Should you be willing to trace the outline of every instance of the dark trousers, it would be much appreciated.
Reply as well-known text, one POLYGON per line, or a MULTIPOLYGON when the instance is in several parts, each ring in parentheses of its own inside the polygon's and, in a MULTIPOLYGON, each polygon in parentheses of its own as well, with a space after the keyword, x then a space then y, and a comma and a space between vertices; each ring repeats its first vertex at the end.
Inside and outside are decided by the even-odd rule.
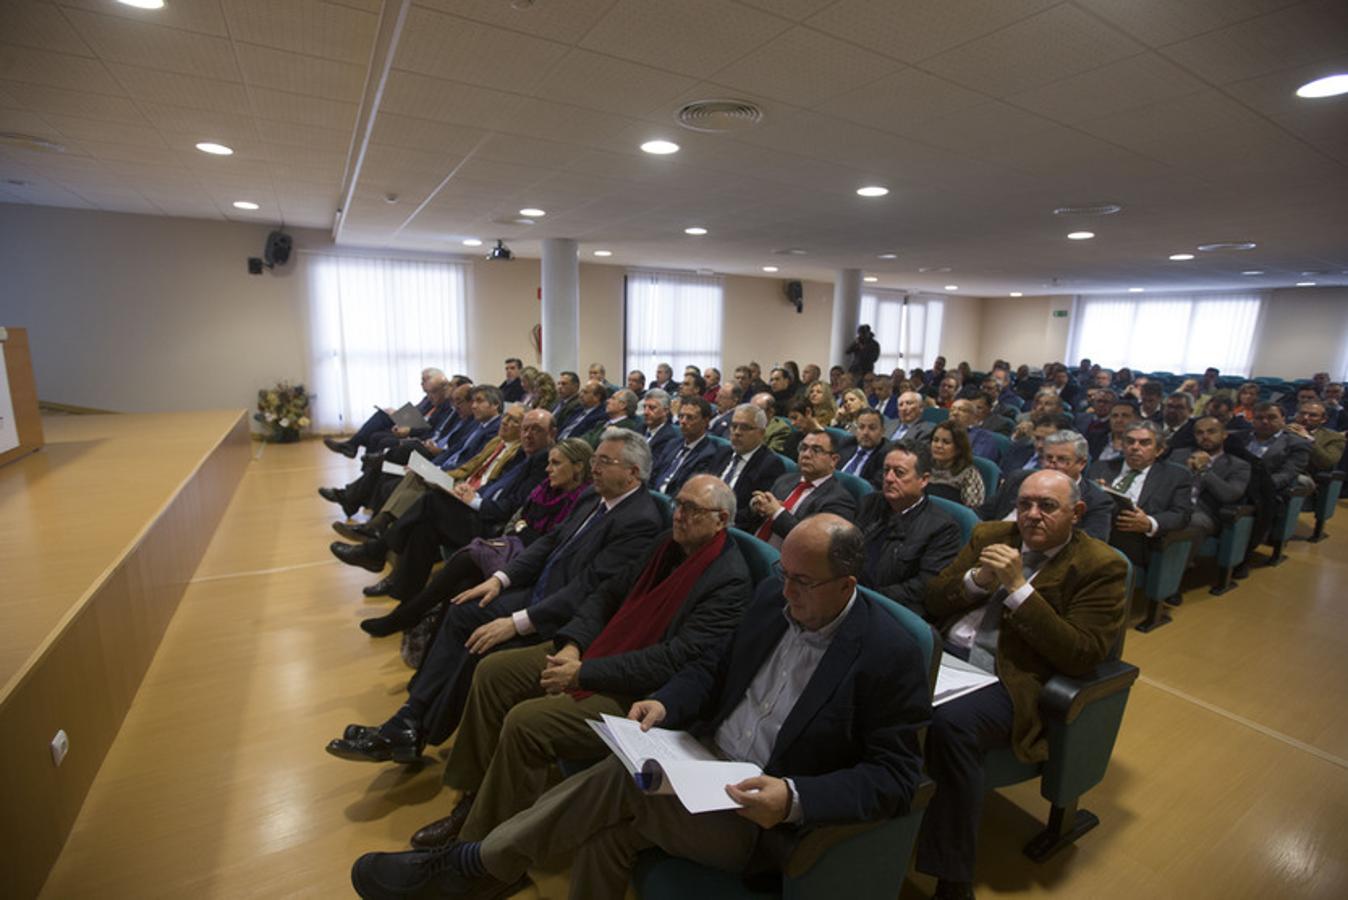
POLYGON ((1004 686, 999 682, 934 708, 926 740, 926 769, 938 786, 924 816, 919 835, 916 866, 922 872, 950 881, 972 882, 976 853, 976 843, 985 791, 983 764, 989 750, 1009 746, 1013 715, 1012 701, 1004 686))
POLYGON ((390 595, 399 600, 412 599, 426 584, 432 568, 440 555, 440 546, 458 550, 485 532, 478 513, 454 497, 439 491, 427 491, 390 526, 386 539, 389 547, 399 555, 392 576, 390 595))
POLYGON ((373 436, 380 432, 390 432, 395 424, 391 417, 381 409, 375 411, 361 426, 357 431, 348 441, 351 445, 359 447, 368 447, 373 436))
MULTIPOLYGON (((472 678, 480 657, 469 653, 465 646, 468 637, 479 626, 528 606, 532 587, 506 590, 485 608, 474 602, 447 606, 435 638, 429 647, 424 660, 409 688, 409 699, 405 708, 420 724, 428 742, 432 744, 442 743, 455 731, 462 716, 472 678)), ((497 646, 494 651, 538 643, 537 635, 510 640, 497 646)))

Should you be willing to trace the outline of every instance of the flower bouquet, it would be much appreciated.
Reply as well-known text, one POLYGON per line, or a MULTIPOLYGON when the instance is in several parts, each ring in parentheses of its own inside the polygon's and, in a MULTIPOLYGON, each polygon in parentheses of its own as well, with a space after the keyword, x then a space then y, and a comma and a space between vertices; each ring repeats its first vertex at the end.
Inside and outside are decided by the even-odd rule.
POLYGON ((265 428, 264 439, 274 442, 294 442, 299 439, 300 430, 310 425, 309 410, 311 399, 302 385, 292 385, 287 382, 280 382, 272 388, 258 390, 257 412, 253 417, 265 428))

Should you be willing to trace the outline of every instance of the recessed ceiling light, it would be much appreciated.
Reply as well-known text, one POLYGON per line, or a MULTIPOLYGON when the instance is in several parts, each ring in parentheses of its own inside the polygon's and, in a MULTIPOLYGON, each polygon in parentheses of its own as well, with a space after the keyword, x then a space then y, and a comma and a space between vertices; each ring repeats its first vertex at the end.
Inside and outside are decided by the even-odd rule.
POLYGON ((1078 240, 1076 241, 1093 239, 1095 237, 1095 233, 1088 231, 1076 231, 1068 234, 1067 238, 1071 240, 1078 240))
POLYGON ((462 245, 469 247, 478 247, 482 245, 482 240, 474 238, 469 238, 462 241, 462 245))
POLYGON ((260 209, 257 203, 249 201, 234 201, 232 205, 236 208, 242 210, 247 210, 251 211, 260 209))
POLYGON ((706 235, 708 232, 706 227, 694 226, 692 227, 688 227, 684 229, 684 233, 689 235, 698 236, 706 235))
POLYGON ((897 258, 897 253, 885 253, 879 254, 877 258, 885 260, 892 260, 897 258))
POLYGON ((1302 85, 1296 91, 1296 95, 1305 98, 1320 98, 1340 95, 1348 92, 1348 74, 1336 74, 1317 79, 1302 85))
POLYGON ((947 273, 952 271, 952 267, 948 266, 941 266, 935 267, 927 266, 918 268, 919 273, 947 273))
POLYGON ((1067 217, 1084 216, 1101 216, 1117 214, 1122 211, 1123 207, 1115 203, 1093 203, 1081 205, 1058 207, 1053 210, 1054 215, 1067 217))
POLYGON ((762 266, 762 271, 768 273, 775 273, 779 271, 779 268, 776 266, 762 266))
POLYGON ((1303 281, 1301 282, 1297 282, 1295 286, 1300 287, 1309 287, 1316 286, 1317 282, 1307 281, 1303 281))
POLYGON ((539 208, 527 207, 519 210, 519 215, 530 218, 538 218, 546 215, 545 211, 539 208))
POLYGON ((226 156, 234 154, 233 149, 225 145, 213 142, 199 142, 194 145, 199 151, 213 155, 226 156))
POLYGON ((665 140, 652 140, 641 144, 640 149, 648 154, 659 155, 667 155, 675 153, 680 150, 680 146, 676 143, 665 140))
POLYGON ((118 0, 118 2, 124 5, 140 9, 151 10, 155 10, 163 8, 164 4, 164 0, 118 0))
POLYGON ((1247 276, 1256 276, 1264 274, 1264 270, 1246 270, 1241 272, 1242 275, 1247 276))
POLYGON ((1009 296, 1013 298, 1023 297, 1023 292, 1010 292, 1009 296))
POLYGON ((1196 257, 1192 254, 1186 253, 1178 253, 1168 256, 1169 260, 1174 261, 1185 261, 1192 260, 1196 257))
POLYGON ((1128 289, 1128 293, 1140 293, 1144 292, 1144 289, 1139 287, 1132 287, 1128 289))
POLYGON ((612 257, 612 251, 608 250, 594 250, 593 255, 597 257, 612 257))
POLYGON ((1229 250, 1236 251, 1246 251, 1255 249, 1258 245, 1254 242, 1241 241, 1237 242, 1217 242, 1198 245, 1197 249, 1202 252, 1217 252, 1229 250))
POLYGON ((881 186, 870 185, 859 188, 855 191, 859 196, 871 198, 886 196, 889 192, 888 188, 881 186))
POLYGON ((949 291, 955 291, 959 289, 957 285, 950 284, 944 286, 944 290, 949 291))
POLYGON ((805 249, 796 247, 783 248, 785 249, 774 250, 773 253, 777 255, 783 255, 802 256, 807 255, 807 251, 805 249))
POLYGON ((867 283, 874 283, 878 282, 878 276, 864 276, 863 281, 867 283))

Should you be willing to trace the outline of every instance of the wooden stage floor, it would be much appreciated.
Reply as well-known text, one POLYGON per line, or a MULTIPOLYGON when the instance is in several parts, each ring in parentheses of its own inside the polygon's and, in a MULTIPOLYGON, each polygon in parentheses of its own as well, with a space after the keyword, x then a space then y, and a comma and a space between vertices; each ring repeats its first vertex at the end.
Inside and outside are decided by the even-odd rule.
MULTIPOLYGON (((440 760, 420 771, 335 760, 321 749, 348 722, 378 722, 398 706, 409 674, 398 659, 395 639, 371 640, 355 623, 388 603, 363 599, 358 589, 375 578, 335 562, 326 549, 336 508, 315 496, 317 485, 344 483, 357 466, 310 441, 297 445, 269 447, 251 464, 180 607, 42 894, 51 898, 350 897, 349 866, 365 850, 402 848, 413 829, 448 812, 448 797, 439 792, 440 760)), ((1348 580, 1347 513, 1330 522, 1325 543, 1293 543, 1285 566, 1261 570, 1224 598, 1191 590, 1171 625, 1149 635, 1130 632, 1125 657, 1142 667, 1106 781, 1084 799, 1102 822, 1075 847, 1039 867, 1018 853, 1046 810, 1033 784, 988 798, 976 885, 981 898, 1007 896, 1077 898, 1348 897, 1348 719, 1341 712, 1348 690, 1348 656, 1340 646, 1348 621, 1341 585, 1348 580)), ((564 897, 565 879, 544 873, 524 896, 564 897)), ((901 897, 928 897, 931 880, 913 875, 901 897)))

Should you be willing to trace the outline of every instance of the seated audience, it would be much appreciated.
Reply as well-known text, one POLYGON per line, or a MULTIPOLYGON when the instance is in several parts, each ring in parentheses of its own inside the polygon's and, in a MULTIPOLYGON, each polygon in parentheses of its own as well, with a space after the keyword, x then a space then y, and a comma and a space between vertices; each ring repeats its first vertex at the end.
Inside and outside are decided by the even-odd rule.
POLYGON ((567 424, 559 429, 559 439, 574 437, 584 438, 597 427, 606 421, 608 417, 606 408, 607 394, 601 382, 591 380, 581 387, 578 394, 580 406, 571 416, 567 424))
POLYGON ((1298 477, 1308 470, 1312 441, 1285 430, 1282 409, 1272 401, 1261 401, 1255 405, 1251 430, 1231 437, 1246 453, 1258 459, 1271 478, 1275 490, 1283 499, 1298 482, 1298 477))
POLYGON ((971 394, 956 399, 951 406, 948 420, 966 429, 973 454, 1000 464, 1002 443, 988 430, 978 425, 979 419, 978 414, 980 407, 986 410, 986 402, 981 393, 975 391, 971 394))
POLYGON ((814 420, 822 427, 828 427, 834 425, 838 414, 838 407, 828 388, 821 382, 817 381, 805 386, 804 391, 805 398, 810 404, 814 420))
POLYGON ((634 369, 628 373, 625 386, 640 398, 644 398, 644 394, 646 390, 646 376, 640 369, 634 369))
POLYGON ((720 386, 716 392, 715 401, 715 414, 708 427, 708 432, 714 436, 725 438, 729 436, 729 430, 734 409, 747 399, 743 397, 743 392, 739 385, 734 383, 727 383, 720 386))
POLYGON ((1125 553, 1136 565, 1145 566, 1148 562, 1148 539, 1186 527, 1192 510, 1192 477, 1187 468, 1158 459, 1165 448, 1159 425, 1149 420, 1137 420, 1125 431, 1123 460, 1096 461, 1089 476, 1130 498, 1131 506, 1119 504, 1111 530, 1111 543, 1125 553))
MULTIPOLYGON (((703 398, 706 392, 705 379, 696 371, 689 371, 685 374, 678 393, 681 400, 696 397, 703 398)), ((688 367, 695 370, 696 367, 688 367)))
POLYGON ((804 389, 787 368, 778 367, 771 370, 769 378, 770 391, 779 409, 786 409, 791 400, 804 396, 804 389))
MULTIPOLYGON (((407 431, 397 427, 392 418, 394 409, 377 409, 351 437, 344 440, 328 437, 322 439, 326 447, 349 458, 355 458, 362 448, 369 448, 376 436, 381 437, 391 436, 408 437, 410 432, 398 435, 397 431, 407 431)), ((421 387, 424 396, 416 404, 417 410, 425 417, 429 417, 432 410, 443 397, 431 395, 433 387, 442 382, 448 385, 448 380, 441 369, 427 368, 421 371, 421 387)))
POLYGON ((1259 384, 1254 382, 1245 382, 1239 388, 1236 394, 1236 401, 1234 413, 1236 417, 1241 418, 1252 424, 1254 419, 1254 408, 1260 400, 1261 389, 1259 384))
POLYGON ((764 436, 764 443, 775 453, 784 453, 788 441, 792 435, 793 429, 789 421, 778 414, 775 401, 769 392, 761 392, 752 396, 750 402, 762 410, 767 418, 768 423, 764 436))
POLYGON ((574 415, 585 408, 579 395, 581 386, 578 374, 570 371, 562 371, 556 378, 557 398, 554 404, 550 409, 553 415, 555 424, 559 431, 567 426, 571 421, 574 415))
POLYGON ((1070 416, 1048 412, 1036 414, 1030 421, 1017 425, 1017 438, 1003 455, 1001 462, 1001 469, 1004 476, 1009 476, 1018 470, 1033 470, 1041 467, 1041 458, 1043 440, 1047 435, 1059 430, 1070 429, 1070 416))
POLYGON ((977 838, 985 790, 983 764, 989 750, 1009 746, 1020 761, 1031 763, 1046 760, 1048 749, 1039 710, 1039 693, 1052 674, 1081 677, 1109 657, 1120 630, 1125 627, 1128 598, 1124 596, 1125 564, 1111 548, 1075 527, 1084 510, 1072 480, 1060 472, 1040 471, 1021 483, 1016 523, 981 523, 960 555, 929 584, 926 608, 946 639, 947 649, 999 678, 996 683, 936 707, 926 740, 925 765, 937 788, 924 816, 918 841, 916 869, 938 878, 937 898, 972 897, 977 838))
POLYGON ((591 429, 583 438, 594 447, 602 439, 602 435, 610 428, 620 428, 640 432, 642 428, 642 421, 636 417, 639 402, 636 394, 626 389, 613 391, 605 402, 605 420, 591 429))
POLYGON ((925 407, 922 396, 917 391, 906 391, 899 396, 897 404, 899 422, 888 437, 894 444, 904 440, 915 443, 929 442, 934 425, 922 419, 922 414, 925 407))
POLYGON ((683 398, 678 412, 680 440, 668 445, 657 465, 653 464, 649 487, 671 497, 676 496, 683 485, 693 475, 711 470, 721 451, 717 444, 706 438, 707 428, 711 418, 711 406, 700 395, 683 398))
POLYGON ((588 368, 587 373, 588 380, 597 382, 604 390, 605 398, 612 395, 618 388, 614 384, 607 382, 606 375, 606 369, 604 365, 598 362, 592 362, 588 368))
POLYGON ((621 898, 628 889, 632 864, 639 850, 654 846, 718 869, 743 872, 757 859, 782 859, 812 825, 863 820, 882 821, 907 809, 923 772, 919 732, 930 716, 928 683, 915 642, 894 619, 854 589, 863 557, 858 529, 837 517, 821 516, 805 522, 783 547, 782 577, 762 584, 725 652, 698 658, 649 698, 637 701, 627 713, 643 725, 689 730, 727 759, 751 761, 765 773, 726 788, 742 809, 690 815, 673 796, 645 796, 616 757, 609 757, 544 794, 535 804, 491 830, 481 842, 452 843, 438 850, 366 854, 353 865, 352 881, 361 896, 377 897, 458 892, 462 896, 504 896, 536 861, 572 857, 570 895, 576 898, 621 898), (847 722, 821 713, 826 708, 850 710, 847 722), (826 652, 832 642, 852 648, 846 655, 826 652), (790 679, 778 678, 782 667, 790 668, 790 679))
POLYGON ((743 530, 750 530, 756 517, 749 504, 754 493, 768 490, 785 472, 785 464, 780 456, 766 446, 765 436, 768 419, 760 408, 752 404, 743 404, 734 410, 729 432, 730 449, 722 449, 707 470, 720 478, 735 493, 737 513, 732 525, 743 530))
POLYGON ((673 368, 668 362, 662 362, 657 365, 654 379, 650 383, 649 387, 662 389, 672 396, 678 393, 680 382, 676 382, 673 377, 673 368))
POLYGON ((1098 540, 1109 541, 1115 503, 1098 485, 1083 476, 1090 463, 1089 451, 1085 438, 1076 432, 1063 429, 1046 434, 1041 441, 1040 458, 1040 469, 1014 471, 1007 475, 995 498, 990 499, 979 512, 983 519, 1014 521, 1017 516, 1016 502, 1022 482, 1036 471, 1047 469, 1061 472, 1074 482, 1085 508, 1076 526, 1098 540))
POLYGON ((1312 475, 1335 470, 1345 451, 1345 435, 1326 426, 1325 404, 1320 400, 1310 400, 1302 403, 1295 421, 1285 426, 1287 432, 1310 442, 1308 474, 1312 475))
POLYGON ((703 396, 709 403, 715 403, 720 388, 722 384, 721 374, 719 369, 715 367, 709 367, 703 372, 703 376, 705 383, 705 390, 703 396))
POLYGON ((862 412, 870 409, 865 392, 859 388, 850 388, 844 392, 842 402, 838 407, 834 420, 831 424, 835 427, 842 428, 850 433, 855 433, 855 427, 856 417, 862 412))
POLYGON ((1240 504, 1250 483, 1251 467, 1247 461, 1230 453, 1224 452, 1225 430, 1214 416, 1202 416, 1194 422, 1195 447, 1177 451, 1171 458, 1172 462, 1186 465, 1193 474, 1194 484, 1192 489, 1193 507, 1189 525, 1200 530, 1205 537, 1217 534, 1221 529, 1220 509, 1240 504))
POLYGON ((885 455, 892 444, 884 437, 884 423, 880 413, 873 409, 868 408, 861 411, 855 416, 853 437, 845 442, 839 455, 842 462, 840 471, 863 479, 879 490, 883 476, 885 455))
POLYGON ((967 433, 963 426, 947 420, 935 426, 930 440, 931 468, 928 487, 928 493, 961 503, 974 510, 984 505, 985 483, 979 469, 973 464, 973 455, 967 433))
POLYGON ((800 397, 788 403, 786 411, 792 430, 785 439, 782 453, 793 460, 798 460, 798 448, 807 435, 817 433, 824 429, 824 424, 818 421, 815 414, 816 408, 807 398, 800 397))
POLYGON ((1167 455, 1178 449, 1186 449, 1195 446, 1193 434, 1193 420, 1194 398, 1190 393, 1175 391, 1166 397, 1163 405, 1162 422, 1162 436, 1165 442, 1167 455))
POLYGON ((666 450, 679 442, 679 427, 670 421, 670 395, 660 388, 651 388, 642 399, 641 404, 644 427, 643 432, 651 451, 655 466, 661 464, 666 450))
POLYGON ((551 375, 545 372, 537 372, 532 377, 531 383, 532 389, 532 399, 529 405, 530 409, 540 409, 550 412, 557 404, 559 400, 558 391, 554 380, 551 375))
POLYGON ((778 547, 799 521, 807 516, 823 512, 849 517, 855 512, 855 502, 849 492, 833 476, 839 458, 832 434, 819 430, 805 435, 799 446, 799 472, 783 474, 768 491, 758 491, 751 496, 750 507, 757 517, 749 524, 757 537, 778 547))
POLYGON ((525 398, 526 390, 521 381, 521 376, 523 364, 520 359, 511 357, 504 360, 505 374, 505 379, 499 387, 503 402, 510 403, 519 403, 525 398))
POLYGON ((1095 430, 1087 435, 1088 443, 1094 460, 1107 462, 1121 459, 1124 451, 1124 437, 1127 430, 1138 418, 1136 403, 1128 398, 1118 398, 1108 410, 1108 431, 1095 430))

